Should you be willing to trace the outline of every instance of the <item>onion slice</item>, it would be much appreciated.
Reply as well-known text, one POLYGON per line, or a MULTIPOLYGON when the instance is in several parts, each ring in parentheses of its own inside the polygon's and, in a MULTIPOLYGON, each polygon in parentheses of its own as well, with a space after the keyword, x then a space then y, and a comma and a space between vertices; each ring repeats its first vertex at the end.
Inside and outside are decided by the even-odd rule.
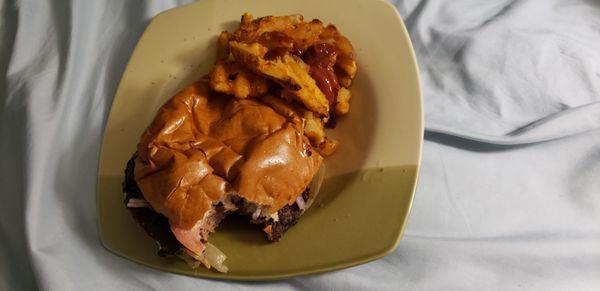
POLYGON ((224 264, 224 262, 227 258, 225 254, 220 250, 210 243, 207 243, 206 246, 205 250, 203 254, 206 261, 219 272, 225 273, 228 271, 228 267, 224 264))
POLYGON ((138 208, 149 207, 149 203, 144 199, 133 198, 129 199, 126 206, 130 208, 138 208))
POLYGON ((183 247, 183 251, 180 256, 180 257, 187 262, 190 267, 195 268, 199 267, 200 263, 208 269, 213 268, 220 272, 224 273, 228 272, 228 267, 224 263, 227 258, 225 254, 213 245, 210 243, 206 243, 203 253, 199 255, 183 247))

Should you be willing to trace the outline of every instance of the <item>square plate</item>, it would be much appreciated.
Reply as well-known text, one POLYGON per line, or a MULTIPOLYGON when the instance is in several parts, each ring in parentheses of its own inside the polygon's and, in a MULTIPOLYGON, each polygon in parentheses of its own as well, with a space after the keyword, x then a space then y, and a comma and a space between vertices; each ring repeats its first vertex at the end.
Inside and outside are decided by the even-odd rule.
POLYGON ((343 0, 329 1, 326 6, 319 0, 296 1, 292 0, 274 1, 205 0, 163 12, 154 18, 140 39, 126 68, 116 94, 105 131, 100 158, 97 194, 100 239, 107 249, 130 260, 162 270, 201 277, 247 280, 275 279, 340 269, 380 258, 394 250, 400 239, 410 210, 419 168, 423 135, 422 102, 417 67, 409 37, 400 17, 393 6, 380 0, 360 0, 349 3, 343 0), (234 30, 243 12, 250 12, 255 16, 301 14, 307 19, 317 18, 336 25, 353 43, 358 56, 358 72, 352 89, 351 113, 339 121, 336 130, 327 134, 341 141, 340 149, 332 156, 326 159, 327 177, 317 200, 296 226, 289 230, 280 242, 268 243, 260 229, 238 218, 226 219, 209 240, 226 253, 229 272, 224 274, 201 268, 192 271, 182 260, 158 257, 154 243, 133 220, 124 206, 121 186, 124 168, 144 130, 153 119, 158 108, 177 91, 206 74, 213 65, 218 34, 224 30, 234 30))

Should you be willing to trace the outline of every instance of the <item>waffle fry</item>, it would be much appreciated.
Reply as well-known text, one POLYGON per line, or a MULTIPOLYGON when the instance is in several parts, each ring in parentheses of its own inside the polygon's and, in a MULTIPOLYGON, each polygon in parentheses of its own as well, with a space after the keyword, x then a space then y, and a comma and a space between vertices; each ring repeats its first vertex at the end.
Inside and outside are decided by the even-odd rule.
POLYGON ((320 20, 304 21, 303 15, 271 16, 256 18, 246 12, 241 18, 240 26, 233 32, 223 31, 218 38, 217 60, 210 74, 210 87, 215 91, 241 98, 249 98, 256 97, 282 115, 287 117, 297 126, 302 126, 305 135, 313 146, 323 155, 331 155, 339 146, 339 142, 326 138, 324 127, 333 118, 349 114, 352 94, 349 89, 357 72, 356 56, 352 43, 333 25, 324 25, 320 20))
POLYGON ((209 85, 214 91, 226 94, 233 95, 237 98, 257 97, 265 94, 268 90, 268 85, 266 79, 260 77, 234 63, 226 63, 225 61, 219 60, 215 64, 210 74, 210 80, 209 85))
POLYGON ((325 96, 317 86, 315 81, 309 74, 309 66, 299 58, 288 54, 283 55, 283 57, 272 60, 267 60, 263 57, 266 54, 267 48, 257 43, 250 45, 233 41, 230 41, 230 48, 235 60, 251 70, 257 73, 270 78, 278 83, 293 95, 294 99, 304 104, 306 107, 322 117, 327 117, 329 113, 329 104, 325 96))

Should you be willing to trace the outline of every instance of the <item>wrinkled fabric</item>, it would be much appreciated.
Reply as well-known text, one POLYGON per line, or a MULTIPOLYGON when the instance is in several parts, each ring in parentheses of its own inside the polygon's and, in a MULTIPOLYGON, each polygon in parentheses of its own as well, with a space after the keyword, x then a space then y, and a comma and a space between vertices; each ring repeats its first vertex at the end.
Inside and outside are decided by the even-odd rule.
POLYGON ((5 290, 164 290, 468 290, 597 290, 600 285, 600 115, 600 2, 587 0, 472 1, 393 1, 406 23, 416 51, 422 79, 426 129, 420 180, 407 230, 397 250, 381 260, 337 272, 266 283, 242 283, 199 279, 157 271, 115 256, 100 245, 96 223, 95 186, 101 137, 116 87, 135 43, 154 14, 184 3, 175 1, 3 1, 0 8, 0 289, 5 290))

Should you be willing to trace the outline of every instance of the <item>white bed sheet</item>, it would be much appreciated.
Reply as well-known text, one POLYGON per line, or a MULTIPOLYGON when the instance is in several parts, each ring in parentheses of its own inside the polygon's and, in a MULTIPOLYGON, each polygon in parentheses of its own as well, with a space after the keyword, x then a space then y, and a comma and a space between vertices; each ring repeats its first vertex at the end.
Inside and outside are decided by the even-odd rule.
POLYGON ((47 289, 52 290, 232 290, 598 290, 600 286, 600 98, 600 2, 576 0, 484 1, 394 1, 408 26, 420 66, 425 103, 426 132, 420 181, 407 231, 397 250, 382 260, 337 272, 267 283, 237 283, 199 279, 157 271, 120 258, 106 251, 98 241, 95 206, 95 184, 101 135, 116 87, 135 43, 154 14, 183 3, 176 1, 56 1, 0 1, 0 282, 1 290, 47 289))

